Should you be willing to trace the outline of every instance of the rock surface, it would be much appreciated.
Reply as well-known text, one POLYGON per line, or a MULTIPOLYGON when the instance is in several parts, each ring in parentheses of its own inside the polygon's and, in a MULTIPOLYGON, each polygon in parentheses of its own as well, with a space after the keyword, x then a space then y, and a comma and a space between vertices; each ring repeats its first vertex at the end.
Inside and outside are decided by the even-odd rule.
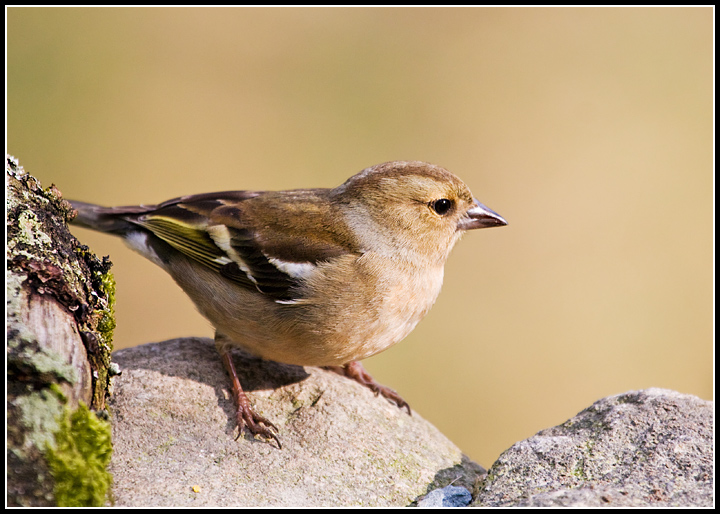
POLYGON ((714 506, 714 486, 713 403, 662 388, 630 392, 602 399, 563 424, 540 432, 533 437, 517 443, 501 455, 491 469, 474 502, 473 506, 530 506, 535 507, 558 506, 588 507, 661 506, 714 506))
POLYGON ((432 490, 451 484, 472 490, 484 472, 433 426, 415 413, 411 416, 383 398, 345 377, 317 368, 291 366, 260 360, 236 351, 234 361, 254 409, 277 425, 283 449, 246 435, 235 441, 234 402, 228 394, 229 381, 211 340, 190 338, 145 345, 115 352, 113 360, 119 364, 123 374, 115 378, 112 403, 114 452, 110 468, 114 475, 113 497, 115 506, 407 506, 432 490))
POLYGON ((443 488, 433 490, 418 502, 418 507, 466 507, 472 500, 472 496, 470 492, 463 487, 450 485, 443 488))
POLYGON ((472 498, 472 506, 572 506, 576 507, 673 506, 712 506, 714 501, 713 476, 713 402, 663 389, 635 391, 602 399, 563 424, 540 432, 505 451, 487 474, 417 413, 410 415, 356 383, 326 370, 285 365, 261 360, 237 351, 233 359, 255 409, 277 425, 283 449, 247 435, 235 441, 234 403, 228 394, 229 382, 210 339, 188 338, 140 346, 115 352, 114 359, 121 367, 112 401, 114 454, 110 469, 114 475, 113 497, 115 506, 308 506, 432 506, 467 505, 472 498))

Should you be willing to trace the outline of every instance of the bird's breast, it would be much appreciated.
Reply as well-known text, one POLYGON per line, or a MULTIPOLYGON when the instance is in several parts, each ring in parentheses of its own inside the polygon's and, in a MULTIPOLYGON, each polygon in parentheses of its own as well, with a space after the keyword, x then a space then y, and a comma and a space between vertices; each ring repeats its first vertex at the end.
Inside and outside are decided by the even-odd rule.
POLYGON ((355 262, 353 273, 341 275, 356 277, 353 281, 343 280, 339 275, 335 280, 329 275, 318 290, 331 293, 315 299, 307 308, 310 324, 305 326, 303 331, 314 344, 323 347, 324 357, 329 361, 322 364, 344 364, 350 361, 363 359, 383 351, 406 337, 427 313, 434 303, 441 289, 443 278, 443 266, 426 268, 389 261, 385 258, 366 254, 355 262))

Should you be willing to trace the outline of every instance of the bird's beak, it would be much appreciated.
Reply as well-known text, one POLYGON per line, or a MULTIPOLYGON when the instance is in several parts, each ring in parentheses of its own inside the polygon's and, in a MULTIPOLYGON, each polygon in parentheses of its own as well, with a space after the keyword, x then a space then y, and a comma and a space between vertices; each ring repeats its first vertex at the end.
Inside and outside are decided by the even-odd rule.
POLYGON ((458 223, 458 230, 466 230, 484 228, 507 225, 507 221, 501 216, 475 199, 474 202, 474 206, 468 210, 466 214, 458 223))

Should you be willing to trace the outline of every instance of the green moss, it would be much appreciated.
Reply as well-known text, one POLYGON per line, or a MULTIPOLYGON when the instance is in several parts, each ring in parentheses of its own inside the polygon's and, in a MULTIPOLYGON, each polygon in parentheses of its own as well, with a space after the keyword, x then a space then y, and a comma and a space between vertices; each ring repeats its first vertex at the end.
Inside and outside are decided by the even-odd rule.
POLYGON ((81 402, 79 406, 73 413, 67 407, 58 422, 59 426, 55 434, 55 444, 47 444, 46 449, 47 462, 55 483, 54 492, 57 506, 104 506, 113 477, 107 470, 112 452, 110 423, 101 420, 81 402))
POLYGON ((107 306, 103 311, 99 322, 97 328, 103 338, 103 341, 111 351, 112 347, 113 333, 116 326, 115 317, 115 294, 116 286, 114 278, 111 272, 107 271, 99 276, 100 289, 105 295, 107 306))
POLYGON ((110 269, 111 264, 107 257, 100 261, 84 246, 80 246, 75 250, 88 265, 91 274, 92 288, 97 294, 92 302, 94 326, 91 322, 89 327, 94 336, 94 341, 98 345, 89 356, 92 368, 96 371, 93 380, 93 398, 92 405, 97 409, 103 408, 105 404, 105 398, 109 385, 109 375, 108 370, 111 360, 113 333, 116 326, 115 315, 115 298, 116 284, 110 269))
POLYGON ((585 472, 585 462, 584 458, 580 458, 575 464, 574 468, 569 473, 576 478, 583 480, 587 480, 585 472))
POLYGON ((60 387, 57 383, 51 383, 49 386, 49 390, 57 397, 59 401, 63 404, 67 403, 68 399, 67 397, 60 387))

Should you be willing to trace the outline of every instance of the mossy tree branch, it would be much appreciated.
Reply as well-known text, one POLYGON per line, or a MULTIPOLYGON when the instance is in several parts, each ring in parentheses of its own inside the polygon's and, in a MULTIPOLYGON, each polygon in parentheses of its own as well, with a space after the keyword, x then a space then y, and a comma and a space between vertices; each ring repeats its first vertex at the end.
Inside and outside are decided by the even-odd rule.
MULTIPOLYGON (((48 467, 47 455, 54 455, 56 463, 63 461, 58 440, 71 447, 68 418, 86 406, 97 412, 104 412, 111 370, 110 361, 114 323, 114 282, 109 271, 111 264, 107 258, 100 260, 69 233, 66 223, 74 212, 54 186, 42 190, 38 181, 24 171, 13 157, 6 159, 7 272, 6 276, 7 350, 7 465, 8 505, 41 506, 58 504, 58 466, 48 467)), ((109 425, 87 423, 107 435, 107 448, 97 448, 100 453, 109 451, 109 425)), ((85 492, 81 494, 97 503, 98 495, 85 492)), ((86 473, 75 458, 73 464, 79 473, 86 473)), ((88 463, 94 459, 86 455, 79 460, 88 463)))

